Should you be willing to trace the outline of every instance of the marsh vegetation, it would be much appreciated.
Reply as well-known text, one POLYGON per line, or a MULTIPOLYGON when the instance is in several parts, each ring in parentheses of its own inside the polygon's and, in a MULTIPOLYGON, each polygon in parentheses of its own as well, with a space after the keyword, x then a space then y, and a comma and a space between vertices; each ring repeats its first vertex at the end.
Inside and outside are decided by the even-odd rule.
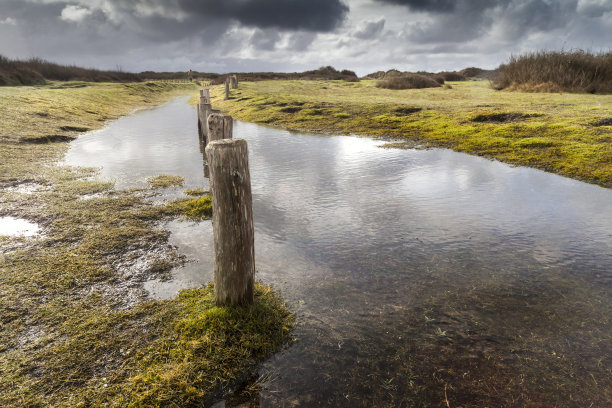
POLYGON ((97 169, 58 165, 73 139, 86 129, 99 129, 109 120, 131 113, 136 108, 156 105, 174 96, 197 92, 197 86, 189 84, 145 83, 132 84, 53 83, 39 87, 0 87, 0 217, 10 216, 31 221, 40 226, 40 233, 32 238, 0 236, 0 405, 8 407, 111 406, 144 406, 161 405, 200 406, 222 393, 251 370, 256 363, 287 341, 293 317, 275 293, 259 285, 253 307, 236 309, 214 307, 211 287, 185 291, 177 298, 166 301, 151 301, 142 283, 151 278, 167 279, 172 268, 185 262, 184 257, 168 244, 168 232, 158 228, 160 221, 180 217, 201 220, 210 217, 210 200, 204 191, 192 191, 170 203, 153 203, 157 188, 180 188, 181 178, 162 175, 151 180, 156 186, 117 191, 113 182, 97 180, 97 169))

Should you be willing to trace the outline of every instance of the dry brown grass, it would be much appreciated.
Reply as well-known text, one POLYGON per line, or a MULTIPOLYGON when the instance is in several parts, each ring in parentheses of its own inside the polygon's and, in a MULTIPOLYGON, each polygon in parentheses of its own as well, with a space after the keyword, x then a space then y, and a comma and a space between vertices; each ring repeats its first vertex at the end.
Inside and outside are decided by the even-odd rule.
POLYGON ((579 50, 577 51, 541 51, 510 58, 509 62, 500 66, 492 84, 494 88, 499 90, 504 89, 543 92, 571 92, 608 93, 612 92, 612 52, 604 52, 597 54, 585 51, 579 50))

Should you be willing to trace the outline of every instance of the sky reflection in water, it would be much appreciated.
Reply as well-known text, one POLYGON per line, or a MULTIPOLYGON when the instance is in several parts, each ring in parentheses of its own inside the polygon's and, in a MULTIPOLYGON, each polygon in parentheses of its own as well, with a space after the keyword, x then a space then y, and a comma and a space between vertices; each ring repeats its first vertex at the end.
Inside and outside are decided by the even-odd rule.
MULTIPOLYGON (((501 163, 441 149, 421 150, 380 149, 381 142, 359 137, 305 135, 237 121, 233 136, 249 141, 256 238, 257 278, 278 288, 299 314, 298 342, 266 363, 261 372, 270 376, 256 398, 262 406, 406 406, 442 403, 444 388, 453 404, 505 406, 515 397, 517 406, 546 404, 572 407, 572 398, 584 405, 605 403, 612 387, 609 373, 612 333, 609 317, 612 262, 612 191, 529 168, 511 167, 501 163)), ((65 162, 71 165, 102 166, 101 177, 117 179, 119 188, 143 185, 147 177, 164 173, 182 175, 186 180, 186 188, 209 187, 202 170, 202 157, 198 147, 195 110, 181 100, 119 120, 74 142, 65 162)), ((155 298, 173 297, 179 289, 207 284, 212 278, 212 230, 209 222, 197 224, 174 221, 165 226, 172 231, 171 241, 194 262, 175 271, 175 279, 169 282, 148 281, 147 287, 155 298)))

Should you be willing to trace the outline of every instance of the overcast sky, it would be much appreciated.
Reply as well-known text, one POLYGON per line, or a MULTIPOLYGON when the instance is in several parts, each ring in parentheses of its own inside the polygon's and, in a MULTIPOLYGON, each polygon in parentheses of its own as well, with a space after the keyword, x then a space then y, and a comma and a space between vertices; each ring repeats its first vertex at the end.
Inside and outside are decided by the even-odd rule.
POLYGON ((355 70, 360 75, 379 70, 453 70, 473 66, 492 68, 507 60, 510 55, 535 50, 583 49, 608 51, 612 45, 612 0, 241 0, 0 0, 0 54, 14 58, 40 57, 57 62, 106 69, 173 71, 193 70, 212 72, 247 71, 300 71, 326 65, 355 70))

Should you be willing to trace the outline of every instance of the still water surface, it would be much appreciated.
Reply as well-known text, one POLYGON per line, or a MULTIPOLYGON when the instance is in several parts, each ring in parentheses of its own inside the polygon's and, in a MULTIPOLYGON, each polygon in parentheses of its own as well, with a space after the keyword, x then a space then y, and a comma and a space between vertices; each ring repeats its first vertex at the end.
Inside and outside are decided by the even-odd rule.
MULTIPOLYGON (((532 169, 516 167, 443 149, 421 150, 381 149, 381 142, 359 137, 306 135, 237 121, 233 137, 248 140, 255 217, 257 280, 276 286, 298 314, 297 342, 262 365, 259 384, 251 387, 250 401, 265 406, 394 406, 605 406, 612 401, 612 191, 532 169)), ((163 106, 120 119, 101 130, 80 137, 67 155, 66 164, 101 167, 101 177, 115 179, 119 188, 144 185, 148 176, 166 173, 185 177, 185 188, 209 187, 203 173, 195 109, 179 98, 163 106)), ((174 296, 182 288, 204 285, 212 279, 212 229, 210 222, 194 223, 174 221, 164 226, 172 232, 171 242, 194 261, 175 271, 171 282, 150 281, 145 286, 157 299, 174 296)))

